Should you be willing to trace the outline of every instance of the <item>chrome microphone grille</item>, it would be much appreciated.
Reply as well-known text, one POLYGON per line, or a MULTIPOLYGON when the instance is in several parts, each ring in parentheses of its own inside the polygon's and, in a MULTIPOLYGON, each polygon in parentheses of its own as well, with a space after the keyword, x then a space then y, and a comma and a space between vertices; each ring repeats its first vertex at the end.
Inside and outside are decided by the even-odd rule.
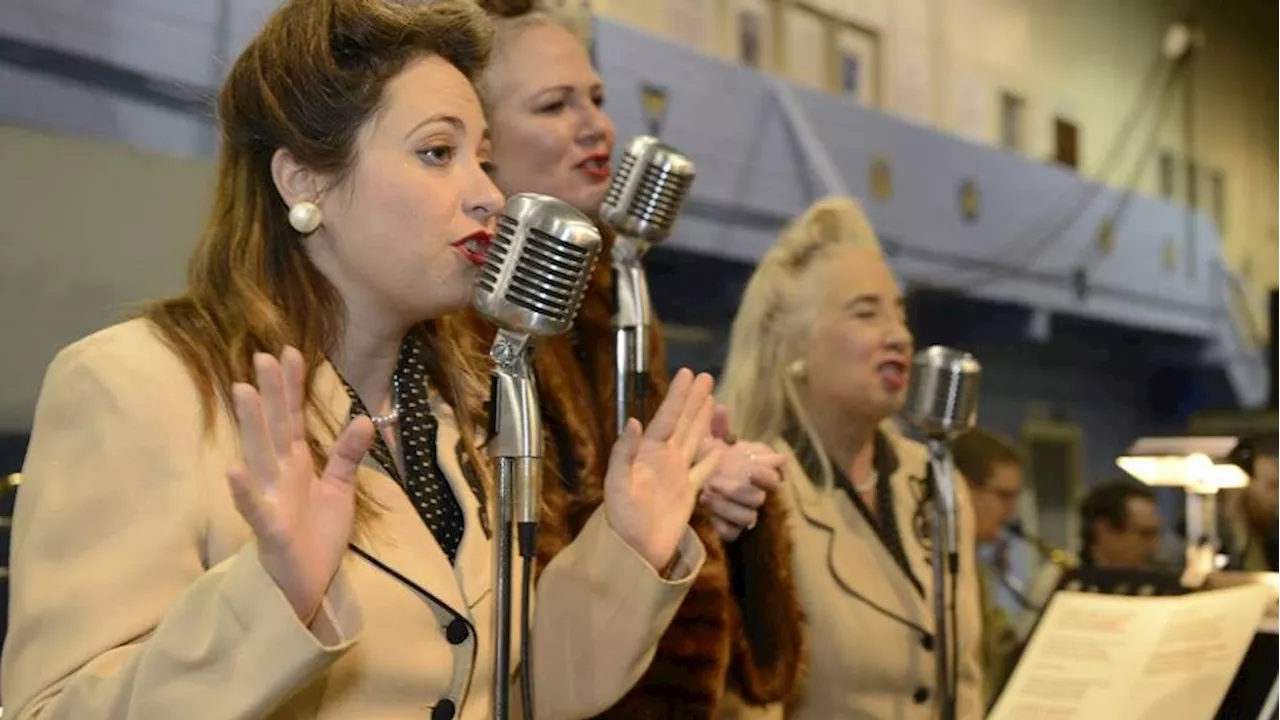
POLYGON ((933 346, 917 353, 913 360, 907 399, 903 414, 908 423, 927 435, 941 437, 957 434, 971 428, 976 422, 981 373, 981 367, 973 356, 964 352, 940 346, 933 346))
POLYGON ((555 198, 533 194, 521 194, 512 197, 498 217, 496 231, 477 282, 475 306, 500 327, 515 332, 541 336, 555 335, 569 330, 577 313, 602 244, 599 232, 585 216, 555 198))
POLYGON ((660 242, 670 235, 696 176, 695 166, 690 159, 653 137, 641 136, 632 140, 623 152, 619 169, 614 175, 601 209, 601 215, 617 232, 651 243, 660 242))

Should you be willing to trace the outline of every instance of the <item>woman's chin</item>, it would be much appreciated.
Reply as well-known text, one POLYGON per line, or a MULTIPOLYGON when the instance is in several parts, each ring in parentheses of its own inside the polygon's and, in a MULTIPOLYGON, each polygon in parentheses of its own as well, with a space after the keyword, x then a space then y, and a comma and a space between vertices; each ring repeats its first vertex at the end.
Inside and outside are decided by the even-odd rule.
POLYGON ((569 204, 592 220, 598 222, 601 206, 607 194, 608 184, 581 189, 569 198, 562 198, 569 204))
POLYGON ((905 393, 892 393, 882 398, 877 404, 878 414, 881 420, 886 420, 896 415, 902 410, 905 405, 905 393))
POLYGON ((450 299, 447 310, 443 314, 451 314, 461 312, 472 307, 476 293, 474 284, 468 284, 463 290, 455 294, 450 299))
POLYGON ((456 290, 449 292, 440 292, 417 306, 419 321, 424 322, 465 311, 472 307, 475 294, 475 288, 474 283, 460 284, 456 290))

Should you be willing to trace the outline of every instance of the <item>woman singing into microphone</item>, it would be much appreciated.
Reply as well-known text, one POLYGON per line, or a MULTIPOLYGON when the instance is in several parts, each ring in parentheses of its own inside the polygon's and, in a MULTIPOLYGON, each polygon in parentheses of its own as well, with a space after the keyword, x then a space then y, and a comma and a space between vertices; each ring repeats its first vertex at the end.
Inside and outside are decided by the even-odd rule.
MULTIPOLYGON (((485 118, 472 83, 486 59, 493 28, 471 3, 447 0, 413 6, 369 0, 293 0, 278 10, 233 66, 218 101, 222 140, 212 212, 191 264, 187 292, 62 350, 48 371, 40 397, 13 528, 10 624, 0 680, 9 718, 28 719, 472 718, 492 718, 492 493, 472 421, 483 395, 482 369, 455 346, 442 318, 468 306, 502 197, 487 174, 490 151, 485 118)), ((702 563, 705 551, 687 523, 720 451, 707 448, 714 407, 710 377, 679 372, 648 427, 631 422, 601 464, 603 503, 541 574, 533 623, 537 718, 581 718, 609 708, 638 680, 702 563)))
MULTIPOLYGON (((743 442, 727 449, 692 524, 707 547, 707 561, 662 641, 653 664, 638 686, 604 716, 622 718, 713 718, 727 686, 754 704, 778 701, 790 695, 799 673, 802 640, 797 600, 787 571, 789 547, 778 501, 765 499, 779 483, 777 468, 783 460, 764 445, 743 442)), ((482 2, 496 15, 495 54, 479 85, 493 133, 494 179, 504 193, 537 192, 558 197, 595 219, 611 180, 610 158, 615 142, 614 124, 604 108, 605 89, 569 19, 534 7, 532 2, 482 2)), ((612 270, 608 259, 613 233, 601 223, 606 245, 571 335, 552 338, 539 349, 534 362, 547 432, 543 514, 539 538, 539 563, 545 566, 575 536, 599 503, 607 449, 616 433, 613 406, 614 340, 611 324, 612 270)), ((661 397, 667 386, 662 333, 656 323, 649 331, 651 353, 648 398, 661 397)), ((480 320, 473 321, 485 349, 492 331, 480 320)))
MULTIPOLYGON (((789 458, 783 472, 789 480, 778 494, 785 499, 793 545, 792 568, 807 620, 811 656, 804 688, 790 703, 789 717, 818 720, 857 718, 933 719, 937 714, 930 531, 932 497, 927 488, 927 449, 903 436, 889 419, 903 407, 913 349, 900 290, 861 208, 851 199, 831 198, 815 203, 786 229, 751 277, 732 330, 720 395, 740 436, 768 443, 789 458)), ((959 487, 958 669, 958 718, 970 720, 983 717, 979 658, 981 621, 974 561, 974 522, 966 492, 959 487)))

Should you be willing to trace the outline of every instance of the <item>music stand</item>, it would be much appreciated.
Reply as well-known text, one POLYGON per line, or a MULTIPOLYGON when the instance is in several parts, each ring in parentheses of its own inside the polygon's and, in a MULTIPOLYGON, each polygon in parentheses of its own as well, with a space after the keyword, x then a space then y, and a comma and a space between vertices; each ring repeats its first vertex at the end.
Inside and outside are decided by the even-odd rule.
POLYGON ((1278 664, 1280 620, 1280 573, 1268 573, 1228 571, 1214 573, 1207 578, 1202 589, 1208 590, 1238 586, 1242 584, 1260 584, 1272 587, 1274 594, 1268 606, 1269 612, 1261 621, 1257 632, 1215 716, 1215 720, 1238 720, 1242 718, 1274 719, 1280 716, 1277 711, 1277 690, 1278 664))

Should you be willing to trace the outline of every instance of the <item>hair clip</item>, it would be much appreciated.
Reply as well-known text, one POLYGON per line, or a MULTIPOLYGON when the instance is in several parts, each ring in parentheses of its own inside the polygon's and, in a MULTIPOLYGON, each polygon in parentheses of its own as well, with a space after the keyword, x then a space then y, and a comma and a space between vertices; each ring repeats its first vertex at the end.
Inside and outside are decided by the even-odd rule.
POLYGON ((762 316, 760 326, 766 335, 771 329, 779 313, 779 309, 776 304, 771 304, 762 316))
POLYGON ((783 264, 787 269, 794 272, 805 268, 821 250, 839 240, 836 238, 828 237, 816 240, 799 249, 790 257, 784 259, 783 264))

